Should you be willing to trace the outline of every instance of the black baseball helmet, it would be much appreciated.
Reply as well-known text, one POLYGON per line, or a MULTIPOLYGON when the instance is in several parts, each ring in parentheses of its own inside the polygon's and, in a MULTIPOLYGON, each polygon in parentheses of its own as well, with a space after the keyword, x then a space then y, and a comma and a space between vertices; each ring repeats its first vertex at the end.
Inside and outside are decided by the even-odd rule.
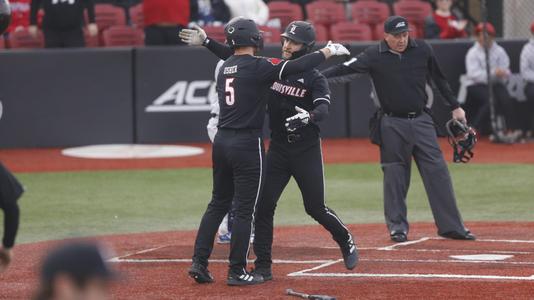
POLYGON ((474 156, 473 149, 477 142, 477 135, 475 130, 471 127, 466 124, 455 119, 451 119, 446 123, 445 127, 447 131, 448 135, 448 140, 453 149, 453 161, 457 163, 461 162, 466 163, 474 156))
POLYGON ((315 44, 316 35, 315 30, 312 24, 308 22, 302 21, 293 21, 287 26, 285 30, 281 35, 282 37, 304 45, 302 49, 292 54, 292 59, 299 57, 311 51, 315 44))
POLYGON ((8 0, 0 0, 0 34, 3 34, 5 30, 9 27, 11 20, 11 11, 10 7, 9 2, 8 0))
POLYGON ((250 46, 255 47, 258 49, 263 49, 263 38, 261 33, 256 24, 253 20, 242 17, 236 17, 228 22, 225 28, 226 41, 229 46, 233 49, 237 47, 250 46))

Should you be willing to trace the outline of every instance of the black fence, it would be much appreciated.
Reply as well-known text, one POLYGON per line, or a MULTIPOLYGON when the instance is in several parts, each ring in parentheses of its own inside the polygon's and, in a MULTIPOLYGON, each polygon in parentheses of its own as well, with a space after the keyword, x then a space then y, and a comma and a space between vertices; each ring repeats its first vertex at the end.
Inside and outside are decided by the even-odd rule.
MULTIPOLYGON (((217 58, 204 48, 180 47, 160 48, 149 48, 9 51, 0 52, 0 98, 3 113, 0 122, 0 147, 56 147, 110 143, 166 143, 208 141, 205 127, 209 116, 209 94, 214 93, 213 73, 217 58)), ((323 137, 362 137, 367 135, 368 120, 374 110, 370 81, 367 76, 362 76, 347 84, 331 85, 333 99, 330 118, 321 124, 323 137)), ((444 41, 433 43, 434 50, 454 91, 458 92, 460 75, 465 73, 464 57, 472 41, 444 41)), ((500 41, 511 58, 512 73, 518 73, 519 55, 521 48, 526 41, 500 41)), ((450 116, 448 110, 442 103, 438 93, 434 93, 433 109, 439 123, 444 123, 450 116)), ((266 56, 279 57, 279 47, 268 47, 262 53, 266 56)), ((353 44, 351 51, 357 54, 369 44, 353 44)))

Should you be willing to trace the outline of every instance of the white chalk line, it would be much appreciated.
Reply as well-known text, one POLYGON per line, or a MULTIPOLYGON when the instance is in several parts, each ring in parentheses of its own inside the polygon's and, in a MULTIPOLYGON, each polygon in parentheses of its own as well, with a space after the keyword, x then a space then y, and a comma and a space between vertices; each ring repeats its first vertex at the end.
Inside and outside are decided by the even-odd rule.
POLYGON ((396 250, 396 248, 405 246, 417 244, 428 240, 431 239, 428 237, 423 237, 417 240, 410 241, 399 243, 394 244, 389 246, 379 248, 376 250, 389 251, 396 250))
MULTIPOLYGON (((117 263, 191 263, 192 259, 189 258, 185 259, 137 259, 119 258, 118 257, 107 261, 117 263)), ((273 263, 278 264, 320 264, 329 263, 333 261, 337 263, 337 260, 289 260, 273 259, 273 263)), ((227 263, 230 262, 226 259, 210 259, 209 262, 212 263, 227 263)), ((248 260, 247 263, 253 263, 255 260, 248 260)))
POLYGON ((456 279, 472 279, 495 280, 511 280, 534 281, 534 276, 510 276, 488 275, 478 275, 456 274, 384 274, 362 273, 304 273, 300 271, 288 274, 287 276, 294 277, 346 277, 389 278, 415 278, 419 279, 424 278, 456 279))

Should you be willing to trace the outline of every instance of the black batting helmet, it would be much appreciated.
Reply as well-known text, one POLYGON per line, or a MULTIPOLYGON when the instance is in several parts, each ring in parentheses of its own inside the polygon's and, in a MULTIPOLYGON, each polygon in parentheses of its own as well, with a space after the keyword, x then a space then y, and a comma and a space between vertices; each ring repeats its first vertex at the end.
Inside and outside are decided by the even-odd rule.
POLYGON ((302 49, 292 54, 292 58, 296 58, 305 54, 311 51, 315 43, 316 35, 315 30, 312 24, 308 22, 302 21, 293 21, 287 26, 285 30, 281 35, 283 37, 292 41, 303 44, 304 46, 302 49))
POLYGON ((466 124, 455 119, 450 119, 446 124, 446 128, 448 135, 448 139, 449 143, 453 148, 453 161, 457 163, 461 162, 466 164, 474 156, 473 149, 477 141, 476 132, 474 129, 466 124))
POLYGON ((11 20, 11 11, 10 7, 9 2, 8 0, 0 0, 0 34, 3 34, 5 30, 9 27, 11 20))
POLYGON ((250 46, 255 47, 259 49, 263 48, 263 38, 261 33, 256 24, 253 20, 242 17, 236 17, 228 22, 225 28, 226 41, 229 46, 233 49, 237 47, 250 46))

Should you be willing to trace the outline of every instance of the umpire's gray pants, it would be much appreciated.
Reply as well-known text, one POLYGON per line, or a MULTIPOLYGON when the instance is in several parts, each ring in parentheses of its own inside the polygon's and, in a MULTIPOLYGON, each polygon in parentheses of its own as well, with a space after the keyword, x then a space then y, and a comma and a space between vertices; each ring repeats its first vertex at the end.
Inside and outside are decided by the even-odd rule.
POLYGON ((410 182, 411 160, 413 156, 422 178, 436 224, 438 228, 438 234, 449 232, 457 232, 461 234, 466 233, 461 216, 457 207, 455 197, 449 172, 438 143, 435 129, 432 118, 428 114, 424 113, 418 117, 413 119, 384 116, 381 121, 381 133, 382 137, 381 154, 381 163, 384 176, 384 204, 385 218, 390 234, 397 232, 403 232, 407 234, 409 230, 407 215, 406 198, 410 182))

